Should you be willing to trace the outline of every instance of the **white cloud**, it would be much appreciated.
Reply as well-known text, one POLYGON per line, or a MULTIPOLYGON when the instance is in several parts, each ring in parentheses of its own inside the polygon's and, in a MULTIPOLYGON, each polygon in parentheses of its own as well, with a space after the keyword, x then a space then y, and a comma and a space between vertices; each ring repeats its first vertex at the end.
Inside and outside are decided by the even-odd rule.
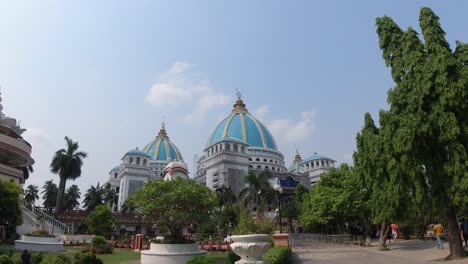
POLYGON ((184 118, 184 122, 190 124, 203 121, 206 114, 213 108, 226 105, 229 101, 229 97, 221 93, 217 93, 211 88, 209 80, 205 79, 195 70, 193 65, 187 62, 175 62, 169 69, 160 76, 160 80, 154 84, 148 92, 145 99, 152 105, 158 108, 167 107, 174 107, 183 106, 193 107, 190 113, 186 114, 184 118))
POLYGON ((259 119, 262 120, 263 120, 265 116, 269 111, 269 106, 267 105, 262 105, 260 106, 254 110, 254 116, 259 119))
POLYGON ((277 119, 269 122, 269 128, 276 140, 280 143, 288 144, 295 143, 299 143, 304 141, 308 137, 312 134, 315 128, 315 123, 316 111, 309 111, 307 112, 302 112, 299 121, 294 121, 290 119, 277 119))

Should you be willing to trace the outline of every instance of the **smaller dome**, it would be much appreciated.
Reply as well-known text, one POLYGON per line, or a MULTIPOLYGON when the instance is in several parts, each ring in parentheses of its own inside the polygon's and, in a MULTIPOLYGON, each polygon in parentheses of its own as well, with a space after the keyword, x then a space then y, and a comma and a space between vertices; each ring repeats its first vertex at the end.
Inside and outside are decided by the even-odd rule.
POLYGON ((140 150, 137 148, 132 150, 131 150, 126 153, 126 155, 134 155, 143 156, 149 158, 153 158, 150 155, 145 152, 140 150))
POLYGON ((320 160, 328 160, 333 162, 337 162, 336 161, 330 158, 320 155, 319 155, 316 153, 314 153, 314 155, 305 159, 301 162, 301 164, 304 163, 311 161, 320 160))
POLYGON ((113 168, 112 168, 110 172, 117 171, 119 171, 121 167, 119 164, 118 166, 116 166, 113 168))
POLYGON ((300 162, 301 164, 302 159, 297 149, 296 152, 295 158, 292 163, 289 167, 288 170, 289 173, 298 173, 300 172, 299 167, 300 162))
POLYGON ((188 171, 187 166, 184 162, 178 161, 177 160, 169 163, 165 166, 164 171, 169 170, 178 169, 182 169, 186 171, 188 171))

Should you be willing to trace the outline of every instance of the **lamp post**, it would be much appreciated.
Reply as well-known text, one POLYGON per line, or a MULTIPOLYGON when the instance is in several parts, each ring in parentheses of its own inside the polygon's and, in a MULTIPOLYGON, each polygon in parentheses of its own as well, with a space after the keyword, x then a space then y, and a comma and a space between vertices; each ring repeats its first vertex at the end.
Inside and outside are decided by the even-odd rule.
POLYGON ((140 234, 142 234, 142 225, 141 227, 142 223, 142 215, 138 214, 137 215, 136 213, 135 218, 139 220, 139 224, 140 234))
POLYGON ((281 196, 283 192, 283 191, 282 187, 278 184, 275 184, 273 188, 277 193, 278 203, 278 217, 280 228, 280 234, 282 234, 282 230, 281 215, 281 196))
POLYGON ((112 234, 113 234, 111 240, 114 240, 115 235, 116 231, 116 226, 114 222, 111 226, 112 234))

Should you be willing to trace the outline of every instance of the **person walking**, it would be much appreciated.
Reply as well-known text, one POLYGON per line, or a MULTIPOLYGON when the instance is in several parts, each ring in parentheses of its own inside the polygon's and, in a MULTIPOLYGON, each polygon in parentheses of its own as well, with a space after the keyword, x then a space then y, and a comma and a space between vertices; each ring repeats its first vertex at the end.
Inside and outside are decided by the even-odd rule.
POLYGON ((437 248, 439 249, 443 249, 442 241, 441 240, 441 236, 443 233, 443 229, 442 225, 437 222, 436 222, 433 228, 434 234, 436 237, 438 245, 437 248))
POLYGON ((468 220, 466 220, 463 218, 461 218, 460 227, 460 231, 462 242, 463 244, 463 240, 465 243, 465 247, 468 247, 468 220))

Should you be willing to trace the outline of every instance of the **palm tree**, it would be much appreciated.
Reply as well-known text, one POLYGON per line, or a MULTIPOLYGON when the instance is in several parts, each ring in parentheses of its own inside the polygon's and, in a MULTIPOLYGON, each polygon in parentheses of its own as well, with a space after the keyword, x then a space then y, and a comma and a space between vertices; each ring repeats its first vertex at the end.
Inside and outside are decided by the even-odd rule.
POLYGON ((79 146, 78 143, 67 137, 64 137, 68 148, 58 150, 55 154, 52 160, 50 167, 52 173, 58 174, 60 178, 58 194, 55 215, 56 219, 62 208, 64 194, 67 180, 74 180, 81 176, 81 168, 83 164, 83 159, 87 157, 87 153, 82 151, 78 151, 79 146))
POLYGON ((51 180, 45 182, 44 186, 41 188, 45 189, 40 193, 43 194, 42 199, 44 200, 43 203, 44 207, 50 211, 51 209, 55 207, 56 203, 57 193, 57 185, 51 180))
POLYGON ((222 187, 216 189, 216 194, 218 198, 219 204, 220 207, 222 208, 226 205, 232 204, 236 202, 237 198, 233 192, 232 191, 230 187, 227 187, 223 185, 222 187))
POLYGON ((102 192, 103 196, 103 200, 104 204, 106 204, 110 206, 110 208, 114 208, 112 207, 117 204, 118 197, 117 194, 113 188, 112 188, 110 183, 106 183, 106 184, 102 186, 103 191, 102 192))
POLYGON ((66 211, 72 210, 76 209, 79 205, 79 200, 81 197, 81 193, 77 185, 73 184, 67 189, 64 198, 64 202, 63 209, 66 211))
POLYGON ((23 172, 23 176, 24 180, 27 180, 29 177, 31 172, 32 174, 34 171, 33 167, 31 166, 33 165, 28 165, 30 166, 24 167, 22 168, 23 172))
POLYGON ((239 196, 246 206, 254 208, 251 209, 258 209, 258 212, 262 212, 266 204, 274 200, 275 194, 273 189, 268 181, 272 174, 267 170, 266 170, 257 175, 255 172, 251 171, 245 179, 245 182, 249 185, 240 192, 239 196))
POLYGON ((35 205, 35 201, 40 198, 39 197, 38 195, 39 191, 38 186, 34 185, 29 185, 26 190, 24 195, 24 199, 27 205, 32 206, 34 206, 35 205))
POLYGON ((91 186, 87 191, 85 195, 84 201, 84 206, 83 206, 87 211, 91 211, 98 206, 104 204, 103 193, 104 189, 100 187, 99 183, 95 186, 91 186))

